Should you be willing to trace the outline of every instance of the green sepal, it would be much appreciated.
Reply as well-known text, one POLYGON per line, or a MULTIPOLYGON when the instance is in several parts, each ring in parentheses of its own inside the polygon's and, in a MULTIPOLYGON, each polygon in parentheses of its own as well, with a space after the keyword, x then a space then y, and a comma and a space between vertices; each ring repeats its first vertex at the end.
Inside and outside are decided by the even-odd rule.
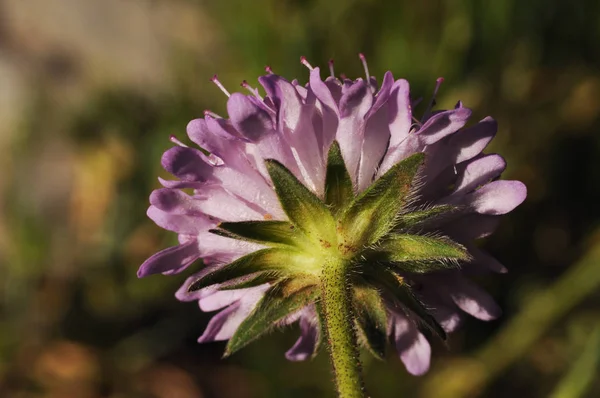
POLYGON ((404 228, 411 228, 450 214, 458 210, 457 206, 447 205, 437 205, 420 210, 411 211, 404 214, 400 214, 398 217, 398 225, 404 228))
POLYGON ((376 289, 365 287, 355 287, 353 296, 357 328, 362 339, 363 346, 377 358, 381 360, 385 359, 385 353, 387 342, 387 315, 384 303, 379 293, 376 289))
POLYGON ((331 245, 335 242, 335 222, 330 211, 321 200, 311 191, 306 187, 286 168, 276 160, 268 159, 265 163, 281 205, 284 211, 292 223, 302 231, 314 241, 321 240, 331 245))
POLYGON ((292 224, 286 221, 275 221, 270 220, 266 221, 223 222, 218 225, 218 229, 209 230, 211 232, 221 236, 229 237, 235 239, 259 243, 267 245, 282 245, 297 246, 304 238, 303 234, 292 224))
POLYGON ((190 285, 188 292, 195 291, 218 283, 222 283, 247 276, 258 272, 267 271, 274 277, 284 276, 296 272, 301 272, 305 264, 305 257, 300 253, 291 249, 279 248, 270 248, 256 251, 240 258, 216 270, 201 277, 190 285))
POLYGON ((349 203, 354 199, 353 186, 351 178, 348 172, 342 156, 340 147, 337 141, 333 141, 328 154, 325 188, 325 202, 331 209, 334 215, 338 214, 346 208, 349 203))
POLYGON ((233 282, 224 284, 219 287, 219 290, 233 290, 249 288, 256 287, 262 285, 266 283, 273 283, 282 277, 279 272, 274 272, 266 271, 264 272, 260 272, 243 277, 233 282))
POLYGON ((381 286, 389 295, 394 301, 398 305, 404 310, 408 317, 414 319, 411 312, 418 317, 419 320, 425 327, 443 340, 446 340, 446 333, 442 327, 437 321, 426 307, 413 292, 411 286, 400 276, 391 269, 380 266, 366 268, 364 276, 381 286))
POLYGON ((327 336, 327 332, 325 328, 325 316, 323 308, 321 303, 318 299, 314 301, 314 306, 317 317, 317 324, 316 326, 318 330, 317 339, 311 358, 317 357, 316 356, 320 350, 323 343, 324 336, 327 336))
POLYGON ((405 234, 394 234, 389 236, 378 248, 377 259, 392 263, 404 271, 415 273, 425 273, 445 269, 457 268, 460 261, 468 261, 471 259, 466 248, 446 237, 405 234))
POLYGON ((375 243, 396 225, 398 214, 408 201, 415 179, 416 174, 424 160, 424 153, 417 153, 396 164, 354 200, 346 212, 342 215, 341 225, 346 244, 352 247, 369 245, 375 243))
POLYGON ((229 356, 277 326, 279 322, 301 309, 315 300, 318 294, 318 289, 315 287, 310 287, 297 290, 289 285, 290 281, 285 280, 271 287, 257 304, 254 310, 245 318, 229 341, 226 347, 224 357, 229 356))

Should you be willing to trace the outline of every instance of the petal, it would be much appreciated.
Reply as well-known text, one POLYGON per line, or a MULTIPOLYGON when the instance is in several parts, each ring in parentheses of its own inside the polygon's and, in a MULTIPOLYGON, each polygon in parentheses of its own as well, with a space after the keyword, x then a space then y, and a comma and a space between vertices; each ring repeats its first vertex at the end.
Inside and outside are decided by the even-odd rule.
POLYGON ((198 201, 180 190, 176 189, 161 188, 153 191, 150 196, 150 203, 158 209, 166 213, 181 215, 196 215, 203 212, 198 201))
POLYGON ((390 135, 389 129, 387 121, 388 117, 388 112, 386 107, 382 107, 378 112, 368 119, 365 129, 365 136, 361 153, 358 178, 358 192, 361 192, 370 186, 373 181, 374 176, 381 161, 386 151, 390 135))
POLYGON ((470 254, 473 257, 472 264, 480 266, 486 269, 500 274, 507 273, 508 269, 501 263, 495 258, 485 251, 480 249, 474 245, 466 245, 470 254))
POLYGON ((239 326, 254 308, 268 287, 268 285, 262 285, 255 288, 250 289, 237 301, 217 314, 212 318, 203 334, 198 340, 199 343, 214 341, 222 341, 231 338, 239 326))
POLYGON ((391 134, 390 142, 389 144, 390 148, 398 146, 408 135, 412 124, 412 110, 409 95, 410 90, 408 81, 401 79, 394 83, 391 92, 390 100, 388 105, 389 109, 388 117, 389 119, 389 127, 391 134))
POLYGON ((481 214, 496 215, 500 215, 505 214, 511 211, 519 205, 525 200, 527 193, 526 185, 519 181, 498 180, 485 185, 481 188, 465 196, 464 203, 472 207, 477 212, 481 214))
POLYGON ((187 133, 190 139, 200 147, 224 159, 225 155, 241 147, 242 142, 234 138, 234 134, 229 131, 236 131, 230 123, 225 128, 224 125, 228 122, 224 119, 215 119, 208 116, 204 119, 195 119, 189 122, 186 128, 187 133))
POLYGON ((467 108, 459 108, 457 109, 440 112, 430 117, 417 133, 424 144, 430 145, 438 141, 446 136, 455 132, 464 126, 471 114, 471 110, 467 108))
POLYGON ((214 341, 222 341, 230 339, 244 319, 250 312, 246 313, 240 309, 241 305, 241 302, 236 302, 213 316, 202 335, 198 338, 198 342, 202 343, 214 341))
POLYGON ((414 323, 403 316, 397 315, 394 321, 394 338, 397 351, 408 372, 416 376, 425 374, 428 370, 430 365, 431 351, 430 345, 426 338, 420 333, 414 323))
POLYGON ((205 294, 202 298, 199 299, 199 306, 202 311, 207 312, 215 311, 223 308, 228 306, 242 298, 248 291, 248 289, 227 290, 223 290, 219 291, 213 289, 212 293, 205 294))
POLYGON ((476 318, 486 321, 495 319, 501 315, 501 310, 490 295, 478 286, 459 276, 446 286, 446 288, 451 298, 460 309, 476 318))
POLYGON ((214 185, 208 186, 201 190, 196 191, 195 205, 198 210, 206 214, 220 219, 226 221, 234 222, 256 220, 263 220, 266 213, 262 213, 250 207, 246 201, 228 192, 221 186, 214 185))
POLYGON ((500 176, 506 167, 506 162, 500 155, 494 154, 481 157, 468 163, 459 177, 457 182, 457 186, 453 195, 464 194, 473 191, 479 187, 500 176))
POLYGON ((426 176, 431 179, 436 176, 446 168, 450 167, 454 168, 455 165, 474 158, 481 153, 493 138, 497 130, 497 124, 494 119, 487 117, 474 126, 458 131, 426 148, 427 157, 426 176))
POLYGON ((247 96, 240 93, 233 93, 229 98, 227 105, 227 110, 233 126, 246 138, 253 142, 259 141, 265 134, 269 134, 273 129, 273 124, 270 115, 265 111, 253 103, 247 96))
POLYGON ((166 188, 177 189, 188 189, 186 188, 197 189, 202 187, 205 185, 211 183, 196 181, 188 181, 170 180, 166 180, 160 177, 157 177, 161 185, 166 188))
POLYGON ((213 166, 207 160, 205 155, 200 151, 192 148, 176 146, 166 151, 163 155, 161 162, 165 170, 184 181, 195 181, 204 182, 212 179, 213 166))
POLYGON ((447 333, 451 333, 457 330, 461 325, 463 321, 463 317, 460 312, 456 309, 452 309, 442 305, 434 307, 431 311, 432 314, 446 332, 447 333))
POLYGON ((341 152, 350 175, 354 183, 357 184, 358 174, 358 169, 364 136, 365 121, 364 117, 371 107, 373 100, 373 96, 365 82, 359 79, 347 89, 340 101, 340 111, 341 117, 336 134, 336 138, 340 146, 341 152))
POLYGON ((277 125, 277 129, 280 130, 284 127, 294 130, 299 123, 301 118, 302 100, 298 93, 292 84, 278 75, 272 74, 266 76, 262 76, 258 79, 275 106, 277 111, 278 118, 277 125))
POLYGON ((229 142, 238 139, 245 139, 235 127, 229 119, 225 119, 220 117, 213 117, 206 115, 205 117, 206 125, 209 131, 221 142, 229 142))
POLYGON ((382 85, 379 91, 375 96, 375 101, 365 116, 365 119, 369 119, 373 115, 388 101, 390 96, 392 87, 394 83, 394 79, 392 73, 388 71, 385 73, 382 85))
POLYGON ((320 69, 316 66, 310 73, 310 88, 317 98, 322 104, 328 108, 333 112, 339 117, 339 111, 337 103, 334 98, 332 92, 326 83, 321 80, 320 75, 320 69))
POLYGON ((207 288, 189 292, 189 288, 194 282, 214 269, 214 267, 204 267, 201 271, 194 274, 186 279, 180 288, 176 291, 175 296, 179 301, 187 302, 199 300, 212 294, 218 289, 212 286, 207 288))
POLYGON ((191 235, 198 235, 201 231, 205 231, 215 226, 217 222, 208 216, 203 214, 193 215, 194 216, 167 213, 154 206, 150 206, 147 211, 147 215, 151 219, 159 226, 164 229, 182 234, 191 235))
POLYGON ((457 219, 450 221, 442 226, 444 232, 451 237, 460 242, 467 242, 486 237, 492 234, 498 226, 500 222, 500 217, 496 216, 476 214, 468 214, 457 219))
POLYGON ((195 242, 191 241, 191 242, 165 249, 155 254, 146 260, 140 267, 137 274, 139 278, 158 273, 172 272, 175 273, 181 271, 198 259, 200 255, 195 242))
POLYGON ((422 152, 424 148, 424 146, 417 134, 410 133, 399 145, 389 148, 385 155, 382 163, 377 172, 377 176, 381 176, 397 163, 415 153, 422 152))
POLYGON ((318 194, 322 194, 324 189, 325 169, 322 145, 316 136, 312 121, 314 106, 304 104, 293 85, 277 75, 269 75, 258 78, 275 105, 278 116, 278 123, 277 128, 280 134, 286 137, 288 143, 293 147, 292 151, 298 165, 302 181, 312 190, 318 194))
POLYGON ((206 264, 223 264, 228 263, 242 256, 257 250, 265 248, 265 246, 250 242, 220 236, 206 230, 199 234, 197 239, 199 243, 201 253, 206 264))
POLYGON ((294 345, 285 353, 286 358, 291 361, 303 361, 312 357, 318 340, 318 330, 316 326, 306 317, 301 317, 299 323, 301 331, 301 335, 294 345))
POLYGON ((459 163, 470 159, 480 154, 494 137, 497 131, 497 123, 492 117, 486 117, 478 123, 451 136, 450 139, 449 146, 459 149, 454 163, 459 163))
MULTIPOLYGON (((267 215, 275 219, 282 220, 286 220, 287 218, 272 187, 271 188, 260 174, 250 173, 248 169, 246 172, 228 167, 222 167, 217 170, 215 174, 220 181, 223 188, 233 195, 242 198, 248 203, 260 207, 256 211, 260 212, 263 217, 267 215)), ((222 209, 224 212, 228 209, 222 209)))

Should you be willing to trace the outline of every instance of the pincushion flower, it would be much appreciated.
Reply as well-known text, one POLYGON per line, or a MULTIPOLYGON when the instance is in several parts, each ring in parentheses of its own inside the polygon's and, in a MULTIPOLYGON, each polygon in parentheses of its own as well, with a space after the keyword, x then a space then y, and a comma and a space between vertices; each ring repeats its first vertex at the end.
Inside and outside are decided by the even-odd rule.
POLYGON ((206 111, 204 118, 190 121, 186 132, 197 148, 180 143, 164 153, 161 164, 177 180, 159 180, 164 187, 151 193, 148 216, 161 227, 179 234, 179 244, 153 255, 139 268, 139 276, 180 273, 201 259, 176 296, 182 301, 198 301, 201 311, 217 311, 198 341, 228 340, 226 356, 276 327, 299 322, 301 336, 285 356, 291 360, 303 360, 314 356, 322 341, 326 339, 340 396, 362 396, 356 340, 378 357, 383 357, 387 342, 391 340, 410 374, 421 375, 429 368, 431 349, 426 334, 443 338, 458 327, 465 314, 484 320, 495 319, 501 312, 491 297, 469 279, 484 271, 505 272, 505 268, 473 242, 492 233, 503 215, 511 211, 527 197, 523 183, 498 179, 507 165, 500 155, 482 153, 497 131, 496 121, 488 117, 465 128, 472 111, 459 102, 453 110, 432 111, 433 99, 419 119, 414 115, 408 82, 387 72, 378 88, 361 55, 367 79, 337 79, 330 64, 331 75, 322 81, 319 69, 302 60, 311 72, 306 86, 271 73, 258 78, 267 96, 243 82, 249 94, 230 93, 214 78, 227 96, 227 119, 206 111))

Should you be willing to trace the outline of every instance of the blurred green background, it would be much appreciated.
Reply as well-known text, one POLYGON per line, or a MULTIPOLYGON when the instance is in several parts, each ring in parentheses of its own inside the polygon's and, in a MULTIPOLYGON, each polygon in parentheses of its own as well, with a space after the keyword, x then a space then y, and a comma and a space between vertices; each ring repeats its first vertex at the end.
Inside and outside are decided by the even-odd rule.
POLYGON ((327 355, 306 363, 288 363, 282 353, 294 343, 298 330, 291 328, 264 338, 230 359, 220 360, 223 344, 198 345, 195 341, 210 318, 193 303, 178 303, 172 295, 185 276, 136 279, 136 269, 146 257, 175 241, 174 235, 161 230, 145 217, 148 194, 158 186, 161 153, 170 146, 170 133, 185 139, 185 125, 208 109, 225 115, 225 97, 208 79, 216 72, 229 90, 237 90, 243 78, 254 84, 266 64, 284 76, 305 82, 309 75, 298 59, 304 54, 313 65, 323 66, 334 57, 337 71, 354 78, 363 74, 357 54, 364 51, 372 74, 381 77, 387 69, 411 81, 413 95, 428 98, 438 76, 446 77, 438 102, 444 108, 460 100, 474 110, 474 120, 492 114, 499 122, 500 132, 488 150, 502 153, 510 164, 504 178, 523 180, 530 190, 527 202, 505 218, 499 231, 483 243, 511 272, 480 278, 506 311, 501 319, 488 323, 472 320, 445 345, 435 343, 432 371, 422 378, 409 377, 391 348, 386 363, 365 358, 366 383, 372 397, 600 397, 597 365, 600 358, 600 177, 600 6, 598 0, 396 1, 354 0, 0 0, 0 307, 0 397, 141 397, 170 398, 333 397, 327 355))

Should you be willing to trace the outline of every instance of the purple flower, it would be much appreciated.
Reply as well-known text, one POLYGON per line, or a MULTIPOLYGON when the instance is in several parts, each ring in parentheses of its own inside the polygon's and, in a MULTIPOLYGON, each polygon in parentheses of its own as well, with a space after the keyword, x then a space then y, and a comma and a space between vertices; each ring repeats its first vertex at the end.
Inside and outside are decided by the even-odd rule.
POLYGON ((500 309, 487 293, 468 279, 482 271, 507 272, 501 264, 473 243, 493 233, 501 217, 524 201, 527 189, 521 182, 498 180, 507 165, 500 155, 482 153, 497 131, 497 124, 490 116, 465 128, 472 111, 459 103, 451 110, 431 111, 432 100, 419 121, 413 114, 414 101, 409 96, 409 82, 386 73, 380 86, 367 73, 368 79, 338 80, 333 74, 322 81, 319 70, 302 61, 311 71, 306 86, 270 73, 258 79, 267 96, 243 82, 250 95, 228 92, 213 78, 229 98, 227 103, 228 119, 209 112, 187 125, 188 136, 199 148, 189 147, 174 139, 178 145, 165 152, 161 165, 178 179, 160 180, 163 187, 151 193, 148 216, 163 228, 178 233, 180 244, 153 255, 139 269, 138 276, 180 273, 201 258, 203 263, 175 295, 181 301, 198 301, 201 311, 217 311, 200 338, 199 342, 230 340, 229 354, 272 327, 299 322, 301 336, 285 356, 290 360, 304 360, 314 355, 320 343, 322 317, 317 286, 321 270, 320 260, 337 256, 352 266, 348 281, 359 341, 378 357, 390 338, 409 372, 418 376, 429 369, 431 348, 422 331, 427 328, 443 338, 458 327, 466 314, 486 321, 500 316, 500 309))

